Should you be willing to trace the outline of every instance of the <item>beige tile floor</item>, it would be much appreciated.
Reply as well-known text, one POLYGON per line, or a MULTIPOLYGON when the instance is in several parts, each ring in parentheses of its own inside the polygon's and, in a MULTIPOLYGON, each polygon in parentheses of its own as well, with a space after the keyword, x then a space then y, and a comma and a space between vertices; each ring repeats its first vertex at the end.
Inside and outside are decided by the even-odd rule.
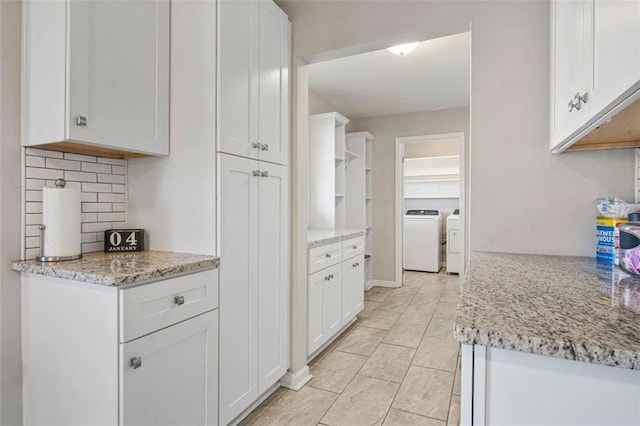
POLYGON ((460 287, 458 275, 405 272, 403 287, 396 289, 376 287, 365 293, 365 307, 357 322, 317 357, 310 366, 313 379, 297 393, 281 387, 243 421, 241 425, 328 425, 413 425, 442 426, 459 424, 460 398, 459 344, 452 337, 454 319, 460 287))

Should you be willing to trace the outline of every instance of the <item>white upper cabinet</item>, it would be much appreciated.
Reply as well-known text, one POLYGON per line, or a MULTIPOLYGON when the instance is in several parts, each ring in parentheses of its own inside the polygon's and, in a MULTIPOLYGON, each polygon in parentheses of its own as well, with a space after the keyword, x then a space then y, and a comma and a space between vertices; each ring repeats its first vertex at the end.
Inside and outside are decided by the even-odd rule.
POLYGON ((155 155, 167 155, 169 151, 169 73, 170 7, 169 0, 157 0, 129 2, 100 0, 96 1, 65 0, 41 1, 26 0, 23 7, 24 58, 23 63, 23 144, 29 146, 65 142, 83 146, 94 146, 126 152, 155 155))
POLYGON ((550 147, 553 153, 562 152, 595 128, 629 105, 640 96, 640 2, 620 0, 593 0, 561 1, 551 2, 551 86, 550 147))
POLYGON ((219 77, 218 88, 219 134, 217 151, 284 165, 288 164, 289 124, 289 83, 291 36, 291 25, 287 17, 273 2, 266 0, 220 0, 219 5, 218 22, 219 34, 218 39, 219 77))

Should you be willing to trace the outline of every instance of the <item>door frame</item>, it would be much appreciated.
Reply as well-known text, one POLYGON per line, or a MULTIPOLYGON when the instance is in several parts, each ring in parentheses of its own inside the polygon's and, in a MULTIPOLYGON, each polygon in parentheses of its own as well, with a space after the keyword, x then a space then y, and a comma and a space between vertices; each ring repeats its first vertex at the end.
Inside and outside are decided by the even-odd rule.
POLYGON ((464 132, 453 132, 449 133, 442 133, 403 137, 395 137, 395 144, 395 252, 395 277, 396 287, 401 287, 403 284, 403 234, 404 200, 403 169, 404 144, 421 143, 445 139, 457 139, 459 144, 460 168, 460 195, 459 202, 461 231, 464 237, 462 243, 463 263, 461 267, 460 277, 464 274, 467 256, 466 245, 466 222, 468 201, 467 196, 468 183, 467 178, 468 174, 465 147, 466 136, 464 132))

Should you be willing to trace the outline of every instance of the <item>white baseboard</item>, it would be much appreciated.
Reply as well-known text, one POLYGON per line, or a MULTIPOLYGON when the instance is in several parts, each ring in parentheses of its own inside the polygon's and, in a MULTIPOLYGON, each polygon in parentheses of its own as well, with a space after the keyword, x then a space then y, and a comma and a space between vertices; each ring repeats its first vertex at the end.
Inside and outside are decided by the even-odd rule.
POLYGON ((300 390, 303 386, 311 380, 313 376, 310 373, 309 367, 306 365, 302 369, 296 372, 292 372, 288 371, 282 378, 280 381, 280 385, 286 388, 296 391, 300 390))
POLYGON ((372 280, 373 284, 373 286, 382 287, 387 287, 394 288, 401 287, 402 284, 399 285, 394 281, 374 280, 372 280))
POLYGON ((365 284, 364 290, 367 291, 374 287, 375 283, 375 281, 373 280, 368 280, 365 284))

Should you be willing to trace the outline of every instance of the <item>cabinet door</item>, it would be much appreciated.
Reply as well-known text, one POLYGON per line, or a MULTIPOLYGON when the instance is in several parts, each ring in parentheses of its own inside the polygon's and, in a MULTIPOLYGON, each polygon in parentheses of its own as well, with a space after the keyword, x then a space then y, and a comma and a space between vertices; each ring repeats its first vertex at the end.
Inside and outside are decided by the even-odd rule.
POLYGON ((194 318, 156 332, 126 344, 121 344, 121 390, 120 395, 121 425, 166 425, 187 424, 212 425, 217 424, 217 386, 218 322, 217 311, 211 311, 194 318))
POLYGON ((327 341, 327 336, 323 327, 324 321, 324 299, 323 295, 324 289, 324 284, 328 279, 329 274, 324 269, 308 276, 308 330, 308 357, 316 351, 327 341))
POLYGON ((226 424, 247 408, 257 397, 257 313, 258 308, 257 300, 258 224, 258 187, 260 178, 254 175, 258 168, 258 161, 223 154, 219 154, 218 170, 218 254, 223 260, 219 268, 220 354, 220 424, 226 424))
POLYGON ((341 305, 342 315, 341 326, 345 326, 348 322, 352 320, 355 315, 353 309, 354 305, 353 300, 353 272, 355 263, 355 259, 350 259, 342 262, 342 294, 341 305))
POLYGON ((365 271, 364 267, 365 263, 364 258, 364 254, 352 259, 355 265, 352 270, 352 286, 353 316, 355 316, 364 309, 364 293, 365 271))
POLYGON ((588 1, 566 1, 559 0, 551 2, 551 66, 552 70, 551 89, 551 142, 550 147, 554 148, 568 137, 586 121, 585 109, 569 111, 569 102, 573 100, 576 93, 582 94, 589 90, 589 84, 585 81, 589 71, 585 68, 590 34, 591 36, 590 17, 592 2, 588 1))
POLYGON ((168 155, 169 105, 169 68, 170 16, 169 0, 131 1, 69 1, 69 95, 67 125, 68 139, 134 151, 162 155, 168 155))
POLYGON ((342 265, 339 264, 324 270, 330 278, 324 282, 323 293, 323 327, 325 335, 329 338, 339 331, 342 325, 342 265))
POLYGON ((272 386, 285 374, 289 364, 289 261, 290 257, 289 242, 289 200, 288 169, 283 166, 260 162, 261 177, 259 181, 259 197, 258 210, 259 214, 258 263, 258 394, 262 393, 272 386))
POLYGON ((640 1, 610 0, 608 1, 596 1, 594 5, 594 45, 592 98, 588 105, 593 115, 607 108, 618 98, 624 95, 628 96, 628 91, 640 81, 640 1))
POLYGON ((218 2, 218 107, 218 151, 250 158, 258 158, 260 149, 253 146, 258 142, 257 120, 259 105, 257 94, 259 77, 257 68, 258 58, 258 46, 259 2, 255 0, 224 0, 218 2))
POLYGON ((270 1, 260 1, 259 48, 259 96, 258 137, 261 144, 260 159, 266 161, 282 164, 288 164, 289 148, 289 83, 291 28, 286 14, 270 1))

